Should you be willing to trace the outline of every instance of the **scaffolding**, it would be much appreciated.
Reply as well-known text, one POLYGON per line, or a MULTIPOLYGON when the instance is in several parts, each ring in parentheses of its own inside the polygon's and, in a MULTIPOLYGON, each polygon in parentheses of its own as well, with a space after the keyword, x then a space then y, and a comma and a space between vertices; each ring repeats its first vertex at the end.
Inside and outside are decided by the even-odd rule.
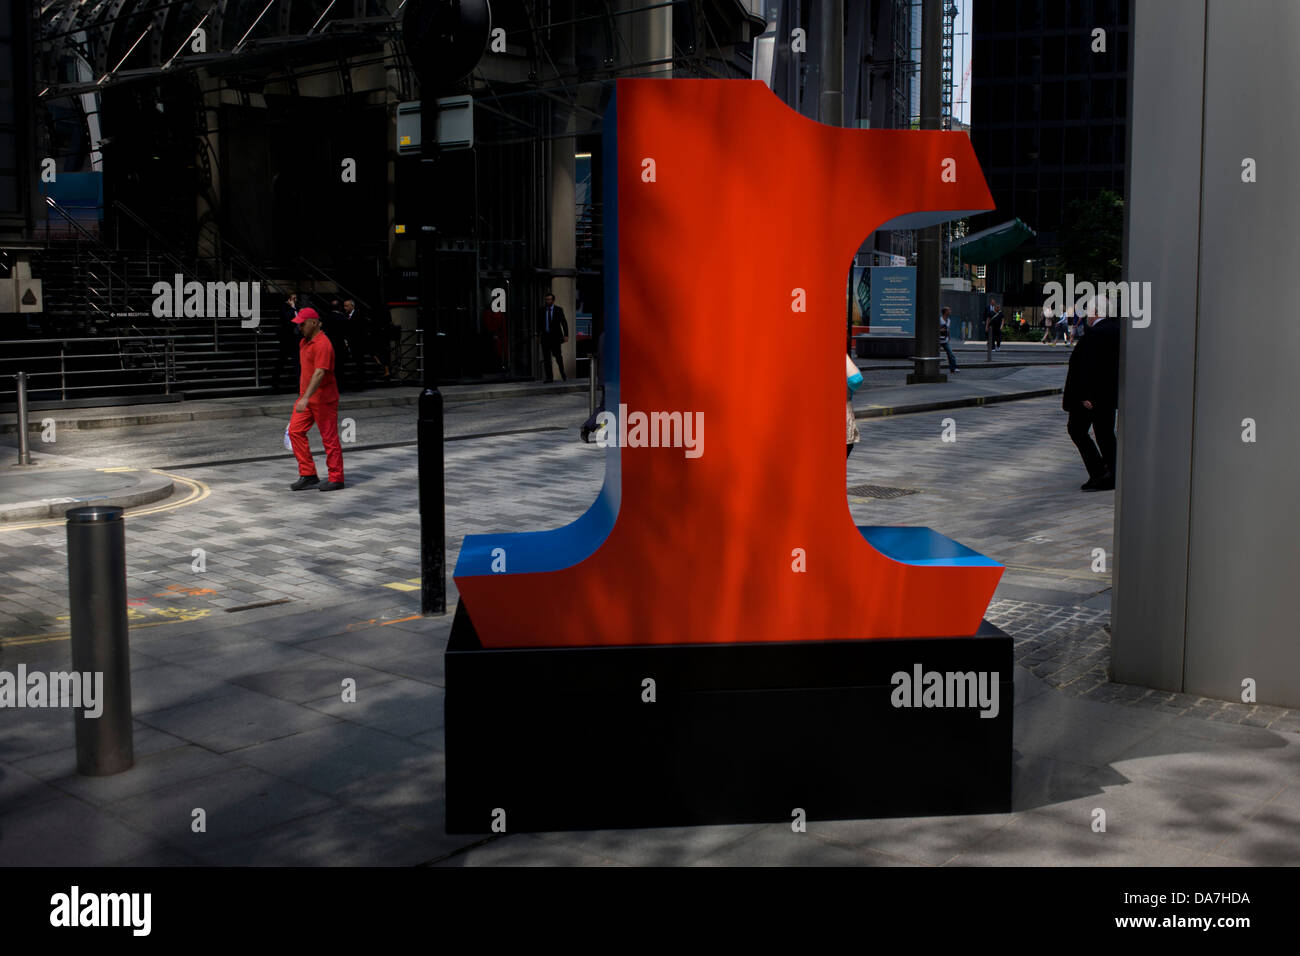
POLYGON ((959 11, 955 3, 950 0, 943 10, 941 52, 940 117, 940 128, 949 132, 952 128, 953 95, 955 19, 959 11))

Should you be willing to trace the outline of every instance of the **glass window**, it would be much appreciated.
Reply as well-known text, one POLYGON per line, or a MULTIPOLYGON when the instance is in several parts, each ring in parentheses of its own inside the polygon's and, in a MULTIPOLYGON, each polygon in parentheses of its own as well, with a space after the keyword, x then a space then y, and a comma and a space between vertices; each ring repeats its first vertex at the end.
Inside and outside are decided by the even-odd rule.
POLYGON ((1064 166, 1085 165, 1088 161, 1088 128, 1081 126, 1071 126, 1064 129, 1065 139, 1065 147, 1064 166))
POLYGON ((991 156, 992 166, 1010 166, 1013 161, 1013 145, 1011 131, 1001 131, 995 134, 991 156))
POLYGON ((1021 123, 1038 121, 1041 97, 1041 86, 1037 84, 1023 83, 1016 86, 1017 96, 1016 122, 1021 123))
POLYGON ((1066 83, 1065 104, 1065 120, 1080 121, 1086 117, 1087 101, 1086 90, 1087 84, 1081 80, 1071 80, 1066 83))
POLYGON ((1035 37, 1021 37, 1018 48, 1017 71, 1021 79, 1037 77, 1041 72, 1042 46, 1041 40, 1035 37))
POLYGON ((992 120, 996 122, 1010 122, 1014 117, 1014 87, 1010 84, 1000 84, 993 87, 993 101, 992 120))
POLYGON ((1089 126, 1090 134, 1089 154, 1091 163, 1095 165, 1110 165, 1116 162, 1114 154, 1114 137, 1113 128, 1108 126, 1089 126))
POLYGON ((1114 115, 1115 82, 1110 79, 1093 80, 1091 92, 1091 117, 1095 119, 1111 119, 1114 115))
POLYGON ((1045 122, 1054 122, 1061 121, 1064 117, 1064 82, 1045 82, 1042 87, 1042 95, 1040 111, 1041 118, 1045 122))
POLYGON ((1038 128, 1022 128, 1017 133, 1016 140, 1017 144, 1016 161, 1017 165, 1036 165, 1040 157, 1040 142, 1038 128))
POLYGON ((1043 76, 1058 76, 1063 73, 1065 64, 1065 38, 1061 36, 1053 36, 1044 38, 1042 69, 1043 76))
POLYGON ((1042 12, 1043 0, 1019 0, 1019 30, 1034 30, 1040 28, 1042 21, 1042 12))
POLYGON ((1058 166, 1062 164, 1063 154, 1063 129, 1048 127, 1040 130, 1040 161, 1043 165, 1058 166))

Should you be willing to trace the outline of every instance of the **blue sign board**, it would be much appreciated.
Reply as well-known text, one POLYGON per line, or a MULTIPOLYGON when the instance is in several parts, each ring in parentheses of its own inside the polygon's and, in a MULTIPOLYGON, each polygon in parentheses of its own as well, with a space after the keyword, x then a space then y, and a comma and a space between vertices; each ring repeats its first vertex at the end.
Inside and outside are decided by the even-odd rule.
POLYGON ((895 335, 913 338, 915 334, 916 295, 916 267, 871 267, 869 291, 870 301, 865 319, 870 329, 870 334, 895 335))

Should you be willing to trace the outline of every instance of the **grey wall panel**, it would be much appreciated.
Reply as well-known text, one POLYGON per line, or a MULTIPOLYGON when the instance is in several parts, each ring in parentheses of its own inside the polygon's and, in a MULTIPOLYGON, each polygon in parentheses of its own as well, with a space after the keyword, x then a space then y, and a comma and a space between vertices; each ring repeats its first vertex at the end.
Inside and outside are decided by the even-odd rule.
POLYGON ((1125 279, 1150 282, 1154 306, 1147 329, 1123 328, 1119 428, 1120 441, 1114 564, 1112 666, 1115 680, 1176 691, 1182 687, 1197 308, 1196 297, 1204 28, 1204 6, 1184 0, 1135 0, 1132 13, 1130 76, 1131 90, 1126 232, 1125 279))
POLYGON ((1300 706, 1300 634, 1294 602, 1300 587, 1300 438, 1296 412, 1300 405, 1300 326, 1293 301, 1295 234, 1300 217, 1300 182, 1294 168, 1300 153, 1300 126, 1293 111, 1300 100, 1300 72, 1296 68, 1296 40, 1300 35, 1300 5, 1292 0, 1254 0, 1247 17, 1237 1, 1209 0, 1207 25, 1199 326, 1185 679, 1187 692, 1239 699, 1242 678, 1256 679, 1260 702, 1300 706), (1243 157, 1256 159, 1259 181, 1250 185, 1241 181, 1243 157), (1258 422, 1258 442, 1243 444, 1241 421, 1249 416, 1258 422))

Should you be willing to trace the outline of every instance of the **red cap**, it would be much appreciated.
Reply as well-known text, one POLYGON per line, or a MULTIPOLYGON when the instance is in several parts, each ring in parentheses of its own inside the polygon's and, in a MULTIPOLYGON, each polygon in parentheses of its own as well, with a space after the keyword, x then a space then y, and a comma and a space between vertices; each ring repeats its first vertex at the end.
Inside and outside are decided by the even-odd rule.
POLYGON ((309 318, 320 318, 315 310, 309 307, 301 309, 291 321, 295 324, 301 324, 309 318))

